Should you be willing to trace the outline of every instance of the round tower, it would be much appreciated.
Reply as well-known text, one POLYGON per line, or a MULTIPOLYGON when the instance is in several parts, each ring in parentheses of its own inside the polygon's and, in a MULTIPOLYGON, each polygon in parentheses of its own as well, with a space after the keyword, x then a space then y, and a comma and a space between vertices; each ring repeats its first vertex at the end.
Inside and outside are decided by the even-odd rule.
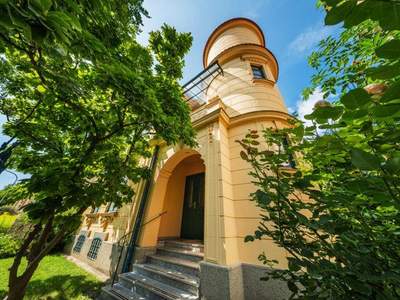
POLYGON ((218 96, 226 106, 226 111, 229 117, 233 117, 253 112, 279 112, 287 114, 287 110, 282 97, 276 84, 279 74, 279 69, 277 61, 272 52, 267 49, 264 34, 258 25, 249 19, 243 18, 235 18, 225 22, 215 29, 207 41, 203 54, 203 63, 205 68, 217 61, 224 71, 224 76, 220 76, 213 81, 210 85, 207 92, 207 96, 208 102, 218 96))

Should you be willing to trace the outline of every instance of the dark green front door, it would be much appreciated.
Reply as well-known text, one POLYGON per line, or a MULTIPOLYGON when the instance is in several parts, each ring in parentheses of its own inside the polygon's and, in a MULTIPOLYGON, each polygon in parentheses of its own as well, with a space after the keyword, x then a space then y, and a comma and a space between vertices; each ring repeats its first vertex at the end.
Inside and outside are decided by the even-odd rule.
POLYGON ((197 175, 186 176, 184 199, 182 222, 181 233, 181 238, 190 239, 203 240, 204 234, 204 201, 205 179, 205 173, 195 174, 197 175))

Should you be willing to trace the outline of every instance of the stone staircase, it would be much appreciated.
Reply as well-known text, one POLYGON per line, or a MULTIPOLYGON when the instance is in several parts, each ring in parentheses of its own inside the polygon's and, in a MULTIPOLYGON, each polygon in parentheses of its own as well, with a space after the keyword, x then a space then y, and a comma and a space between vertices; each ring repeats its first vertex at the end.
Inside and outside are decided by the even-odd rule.
POLYGON ((102 299, 107 300, 130 300, 145 299, 154 300, 165 299, 169 300, 182 299, 186 299, 195 300, 200 299, 199 292, 199 262, 203 260, 203 244, 197 241, 175 240, 166 240, 159 243, 155 254, 146 256, 146 262, 142 264, 134 264, 132 267, 132 272, 120 274, 118 283, 111 287, 110 286, 103 288, 102 299))

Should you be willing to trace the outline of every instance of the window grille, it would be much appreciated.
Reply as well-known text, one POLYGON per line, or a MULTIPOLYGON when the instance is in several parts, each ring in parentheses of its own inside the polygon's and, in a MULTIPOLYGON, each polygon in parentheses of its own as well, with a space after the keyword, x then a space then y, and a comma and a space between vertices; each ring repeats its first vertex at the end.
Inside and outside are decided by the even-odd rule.
POLYGON ((77 240, 75 245, 73 249, 74 252, 80 253, 81 250, 86 238, 85 235, 80 235, 77 240))
POLYGON ((255 65, 251 65, 253 76, 254 79, 266 79, 265 73, 263 67, 261 66, 255 65))
POLYGON ((94 213, 98 213, 100 208, 101 207, 92 207, 91 213, 93 214, 94 213))
POLYGON ((87 257, 92 260, 96 260, 97 258, 98 253, 102 243, 102 240, 99 238, 94 238, 91 244, 90 248, 88 252, 87 257))

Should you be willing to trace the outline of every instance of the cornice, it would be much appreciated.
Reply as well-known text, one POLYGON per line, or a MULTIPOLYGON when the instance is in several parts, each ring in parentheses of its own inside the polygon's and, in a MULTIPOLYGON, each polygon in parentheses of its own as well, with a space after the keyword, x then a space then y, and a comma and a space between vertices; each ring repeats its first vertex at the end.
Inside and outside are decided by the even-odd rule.
POLYGON ((268 64, 274 77, 275 81, 277 81, 279 76, 279 66, 276 58, 272 52, 266 48, 256 44, 242 44, 231 47, 223 51, 214 58, 211 62, 212 63, 216 61, 221 65, 225 64, 225 63, 238 57, 242 59, 251 61, 264 62, 268 64))
POLYGON ((265 48, 265 38, 264 34, 262 30, 258 25, 258 24, 251 20, 246 18, 235 18, 227 21, 218 26, 212 33, 208 39, 205 46, 203 53, 203 66, 206 67, 210 62, 207 61, 208 56, 211 48, 217 38, 225 31, 231 28, 236 27, 246 27, 253 31, 257 35, 261 45, 265 48))

